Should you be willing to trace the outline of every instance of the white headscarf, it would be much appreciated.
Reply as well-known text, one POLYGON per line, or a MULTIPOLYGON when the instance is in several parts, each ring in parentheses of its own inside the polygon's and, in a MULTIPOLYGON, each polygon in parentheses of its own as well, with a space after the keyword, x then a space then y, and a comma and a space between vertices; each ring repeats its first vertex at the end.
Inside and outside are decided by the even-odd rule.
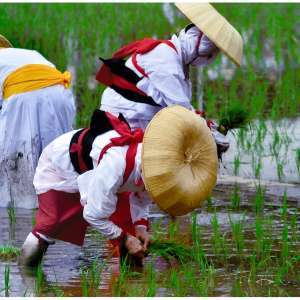
POLYGON ((219 51, 215 44, 211 41, 195 26, 191 24, 184 29, 180 31, 178 38, 181 48, 182 52, 183 64, 187 65, 191 64, 195 66, 204 66, 212 63, 215 59, 219 51), (198 42, 200 38, 200 43, 198 42))

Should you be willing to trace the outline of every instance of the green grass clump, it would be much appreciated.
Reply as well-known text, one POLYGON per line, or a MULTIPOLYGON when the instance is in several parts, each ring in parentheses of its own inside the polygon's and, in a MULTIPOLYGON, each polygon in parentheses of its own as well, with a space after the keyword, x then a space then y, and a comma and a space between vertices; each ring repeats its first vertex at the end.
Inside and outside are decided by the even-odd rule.
POLYGON ((4 245, 6 246, 0 246, 0 259, 3 260, 15 259, 16 258, 20 255, 20 249, 16 247, 8 245, 4 245))

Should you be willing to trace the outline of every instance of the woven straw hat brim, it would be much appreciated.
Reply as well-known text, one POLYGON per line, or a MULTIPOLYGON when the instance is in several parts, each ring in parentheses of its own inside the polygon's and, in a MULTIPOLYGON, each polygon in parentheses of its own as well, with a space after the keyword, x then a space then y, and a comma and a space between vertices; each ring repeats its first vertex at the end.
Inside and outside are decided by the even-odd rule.
POLYGON ((183 215, 201 206, 204 200, 209 197, 216 182, 217 175, 218 161, 216 147, 214 140, 205 120, 194 113, 181 106, 176 105, 163 109, 156 114, 147 127, 144 136, 142 150, 142 170, 145 187, 156 204, 164 211, 173 216, 183 215))
POLYGON ((11 43, 3 36, 0 34, 0 48, 8 48, 13 47, 11 43))
POLYGON ((175 3, 176 7, 194 24, 212 41, 214 42, 216 46, 230 58, 237 66, 241 66, 243 51, 243 41, 241 36, 239 32, 219 13, 216 10, 213 6, 208 3, 175 3))

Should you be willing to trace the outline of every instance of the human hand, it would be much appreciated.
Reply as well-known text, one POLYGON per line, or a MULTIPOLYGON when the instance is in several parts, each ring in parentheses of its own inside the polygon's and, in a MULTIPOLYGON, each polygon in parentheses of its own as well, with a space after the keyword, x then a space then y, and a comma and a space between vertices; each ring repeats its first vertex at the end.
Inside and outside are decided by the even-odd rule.
POLYGON ((147 228, 144 226, 139 226, 139 225, 135 227, 136 237, 137 238, 141 241, 143 246, 143 249, 146 253, 149 244, 151 243, 152 236, 148 233, 147 228))
POLYGON ((125 242, 125 246, 127 249, 129 254, 130 254, 137 257, 142 258, 143 258, 145 253, 144 248, 140 240, 133 236, 128 234, 125 242))

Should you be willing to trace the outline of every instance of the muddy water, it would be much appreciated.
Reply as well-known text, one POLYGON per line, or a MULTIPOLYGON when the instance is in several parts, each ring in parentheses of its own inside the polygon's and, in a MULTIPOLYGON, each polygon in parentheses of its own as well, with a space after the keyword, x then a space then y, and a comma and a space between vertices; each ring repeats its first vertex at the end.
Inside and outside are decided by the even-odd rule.
MULTIPOLYGON (((101 275, 101 279, 96 292, 96 296, 109 296, 116 295, 114 283, 119 279, 119 263, 117 258, 111 257, 111 249, 104 239, 94 231, 90 230, 86 237, 84 247, 79 247, 59 241, 54 245, 50 246, 43 262, 43 272, 45 279, 43 286, 43 295, 49 295, 82 296, 81 268, 90 266, 97 257, 101 261, 106 260, 107 262, 101 275)), ((227 237, 227 241, 231 240, 230 220, 236 222, 242 220, 244 225, 245 241, 245 255, 251 255, 252 247, 254 242, 253 225, 255 216, 252 209, 255 196, 254 182, 240 180, 239 186, 241 201, 239 210, 231 211, 231 205, 230 198, 236 182, 229 177, 222 177, 215 189, 211 202, 198 211, 197 222, 201 229, 201 236, 202 246, 208 258, 216 259, 212 243, 212 219, 216 216, 220 227, 221 233, 227 237)), ((226 268, 215 259, 213 281, 210 286, 208 296, 226 296, 235 295, 235 290, 240 286, 245 293, 252 296, 267 295, 274 279, 271 275, 256 278, 255 284, 250 285, 248 281, 249 271, 249 265, 241 269, 236 255, 229 255, 226 268)), ((264 218, 271 217, 276 225, 270 233, 274 239, 280 238, 283 225, 280 220, 283 189, 288 195, 288 212, 297 216, 297 229, 299 237, 300 215, 300 185, 286 185, 273 183, 273 187, 269 187, 265 193, 264 218)), ((16 209, 16 222, 14 226, 10 226, 6 209, 0 209, 0 245, 11 244, 20 247, 27 234, 31 230, 34 211, 23 209, 16 209)), ((35 277, 19 267, 15 261, 0 261, 0 292, 3 286, 5 265, 10 265, 10 296, 36 295, 36 289, 35 277)), ((165 281, 174 269, 181 275, 177 262, 167 262, 161 258, 155 258, 154 267, 157 278, 155 296, 169 296, 180 295, 180 291, 176 292, 165 281)), ((137 276, 127 278, 125 290, 120 295, 137 296, 145 296, 145 289, 147 278, 145 271, 152 259, 151 255, 144 260, 144 270, 137 276)), ((277 295, 300 296, 300 283, 296 280, 286 282, 278 287, 277 295)), ((190 216, 177 218, 181 241, 191 241, 190 225, 191 221, 190 216)), ((170 220, 154 206, 151 213, 152 223, 160 223, 159 232, 166 232, 170 220)), ((291 251, 300 251, 300 242, 298 238, 291 251)), ((198 293, 185 291, 182 295, 189 296, 197 296, 198 293)), ((280 247, 278 243, 278 249, 273 247, 273 256, 280 252, 280 247)), ((4 291, 1 291, 0 296, 4 296, 4 291)))

